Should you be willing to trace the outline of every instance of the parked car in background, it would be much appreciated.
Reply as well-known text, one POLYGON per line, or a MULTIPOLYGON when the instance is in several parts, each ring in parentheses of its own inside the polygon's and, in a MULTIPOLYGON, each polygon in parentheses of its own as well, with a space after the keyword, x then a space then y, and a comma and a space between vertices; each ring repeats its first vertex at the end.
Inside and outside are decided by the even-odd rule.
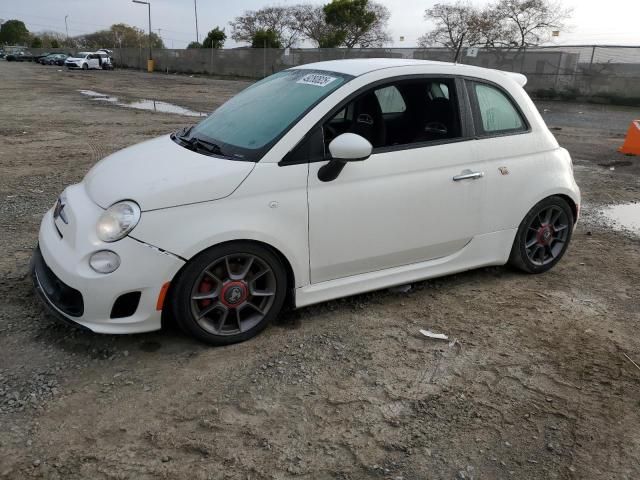
POLYGON ((46 57, 55 53, 56 52, 44 52, 46 53, 34 54, 33 57, 33 61, 38 62, 36 63, 41 63, 41 60, 46 57))
POLYGON ((112 70, 114 67, 114 63, 113 63, 111 51, 102 49, 95 52, 100 56, 100 60, 101 68, 107 70, 112 70))
POLYGON ((69 55, 61 53, 57 53, 55 54, 51 54, 47 56, 40 59, 39 62, 43 65, 54 65, 63 66, 69 55))
POLYGON ((5 57, 6 61, 15 61, 20 62, 29 61, 33 61, 33 55, 26 50, 15 50, 8 53, 5 57))
POLYGON ((3 49, 0 49, 0 58, 4 58, 6 54, 5 53, 3 49))
POLYGON ((51 53, 44 56, 40 56, 36 59, 34 60, 38 63, 43 64, 41 65, 46 65, 49 59, 55 55, 57 55, 55 53, 51 53))
POLYGON ((64 64, 67 68, 72 69, 81 69, 85 70, 92 69, 99 69, 103 68, 102 63, 103 63, 103 59, 100 53, 96 52, 80 52, 70 56, 66 59, 64 64))
POLYGON ((162 318, 174 318, 186 332, 209 344, 222 345, 245 340, 261 332, 286 304, 297 307, 486 266, 509 264, 528 273, 543 273, 556 265, 567 250, 579 212, 581 199, 569 153, 558 143, 524 89, 525 75, 459 64, 401 59, 350 59, 309 64, 279 72, 247 88, 197 125, 120 150, 96 164, 79 184, 69 186, 43 218, 31 268, 36 291, 55 314, 95 332, 127 334, 161 329, 162 318))

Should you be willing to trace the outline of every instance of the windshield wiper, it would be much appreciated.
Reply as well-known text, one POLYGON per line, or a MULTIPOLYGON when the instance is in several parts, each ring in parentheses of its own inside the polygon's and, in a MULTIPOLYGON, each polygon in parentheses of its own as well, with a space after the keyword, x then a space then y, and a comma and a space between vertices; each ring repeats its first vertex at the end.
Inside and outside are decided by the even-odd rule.
POLYGON ((221 149, 218 144, 201 139, 197 137, 192 137, 188 142, 197 149, 201 149, 209 153, 214 154, 223 155, 221 149))
POLYGON ((182 128, 182 129, 176 132, 174 132, 173 136, 183 142, 188 143, 189 143, 189 139, 187 137, 193 128, 193 124, 192 126, 182 128))
POLYGON ((197 152, 199 151, 203 151, 208 154, 215 154, 224 156, 220 146, 212 142, 194 136, 189 138, 190 133, 194 126, 189 127, 186 127, 179 131, 174 133, 173 136, 183 143, 185 147, 197 152))

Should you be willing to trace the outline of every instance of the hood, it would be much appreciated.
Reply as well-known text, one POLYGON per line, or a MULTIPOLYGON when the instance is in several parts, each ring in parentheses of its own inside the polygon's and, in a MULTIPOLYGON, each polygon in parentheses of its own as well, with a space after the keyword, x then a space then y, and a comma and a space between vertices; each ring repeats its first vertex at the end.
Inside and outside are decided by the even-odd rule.
POLYGON ((167 135, 126 148, 103 159, 90 170, 83 180, 88 194, 93 201, 104 209, 121 200, 134 200, 143 211, 171 207, 192 203, 215 200, 229 196, 249 174, 255 166, 254 162, 236 161, 199 154, 178 145, 167 135))

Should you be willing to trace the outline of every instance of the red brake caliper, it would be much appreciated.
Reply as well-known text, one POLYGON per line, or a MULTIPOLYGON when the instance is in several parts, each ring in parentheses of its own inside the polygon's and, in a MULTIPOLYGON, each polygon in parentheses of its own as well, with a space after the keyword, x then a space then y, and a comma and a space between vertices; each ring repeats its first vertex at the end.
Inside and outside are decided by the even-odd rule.
MULTIPOLYGON (((199 293, 209 293, 212 289, 213 285, 210 280, 206 278, 202 280, 198 289, 199 293)), ((202 299, 204 300, 200 300, 200 307, 203 308, 209 306, 211 303, 211 299, 202 299)))

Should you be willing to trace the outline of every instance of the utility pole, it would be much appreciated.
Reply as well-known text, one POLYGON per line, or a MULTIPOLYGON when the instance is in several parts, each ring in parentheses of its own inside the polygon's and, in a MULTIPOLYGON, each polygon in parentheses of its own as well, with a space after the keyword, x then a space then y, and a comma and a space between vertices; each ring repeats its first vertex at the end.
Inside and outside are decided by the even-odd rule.
POLYGON ((65 15, 65 20, 66 38, 68 43, 69 38, 69 34, 68 27, 67 18, 68 20, 69 15, 65 15))
POLYGON ((148 60, 152 62, 152 54, 151 33, 151 31, 152 33, 151 24, 150 2, 139 0, 132 0, 133 3, 143 4, 147 5, 148 9, 148 20, 149 24, 148 31, 149 32, 148 37, 148 60))
POLYGON ((195 19, 196 37, 196 42, 199 43, 198 21, 197 10, 197 0, 194 0, 194 5, 195 19))

